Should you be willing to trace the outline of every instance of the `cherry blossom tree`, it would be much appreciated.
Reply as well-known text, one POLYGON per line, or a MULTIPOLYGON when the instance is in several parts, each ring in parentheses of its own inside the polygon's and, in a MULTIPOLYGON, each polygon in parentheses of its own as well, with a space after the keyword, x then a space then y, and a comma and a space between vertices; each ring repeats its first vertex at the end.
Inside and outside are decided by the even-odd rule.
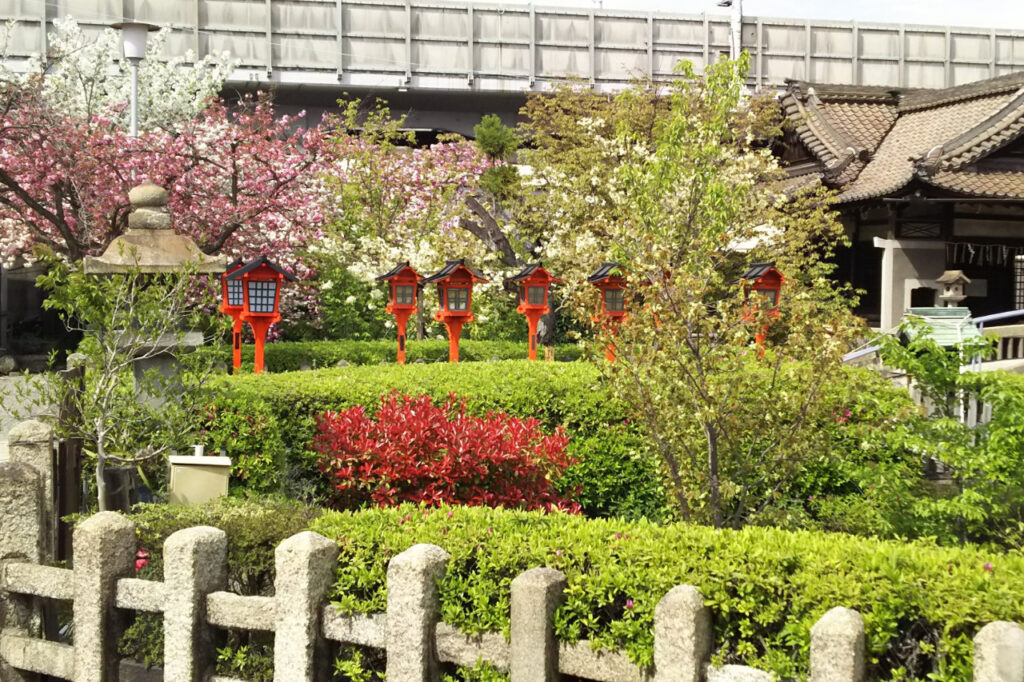
POLYGON ((98 115, 85 119, 52 107, 45 99, 42 76, 24 83, 0 82, 0 255, 7 263, 19 256, 28 256, 33 246, 40 243, 72 260, 101 251, 127 227, 127 190, 147 179, 167 187, 176 228, 193 237, 205 252, 245 257, 272 252, 285 261, 314 234, 322 221, 317 192, 323 150, 319 130, 300 128, 289 117, 275 117, 272 105, 265 98, 247 100, 231 111, 221 102, 213 102, 197 118, 184 122, 178 131, 150 130, 133 139, 116 122, 98 115))

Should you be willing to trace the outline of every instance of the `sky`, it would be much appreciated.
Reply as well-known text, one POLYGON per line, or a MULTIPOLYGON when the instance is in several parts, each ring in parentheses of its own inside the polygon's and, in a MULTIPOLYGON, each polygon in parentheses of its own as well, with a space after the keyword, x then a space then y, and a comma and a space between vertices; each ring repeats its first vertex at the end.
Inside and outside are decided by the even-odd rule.
MULTIPOLYGON (((1024 30, 1024 0, 743 0, 743 14, 750 16, 777 17, 827 20, 926 24, 1024 30)), ((677 13, 727 15, 731 10, 717 6, 717 0, 537 0, 532 4, 549 6, 600 7, 607 9, 652 10, 677 13)), ((506 0, 507 4, 528 4, 526 0, 506 0)))

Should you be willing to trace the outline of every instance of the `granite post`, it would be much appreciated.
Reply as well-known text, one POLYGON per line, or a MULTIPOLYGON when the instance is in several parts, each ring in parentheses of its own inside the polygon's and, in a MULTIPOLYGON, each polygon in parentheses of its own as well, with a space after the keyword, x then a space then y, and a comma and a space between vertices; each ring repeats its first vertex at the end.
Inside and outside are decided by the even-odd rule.
POLYGON ((516 577, 511 584, 510 669, 512 682, 551 682, 558 679, 558 643, 555 637, 553 619, 554 612, 563 601, 567 580, 563 573, 553 568, 543 567, 529 570, 516 577))
MULTIPOLYGON (((44 509, 42 476, 33 466, 19 462, 0 462, 0 571, 7 563, 24 562, 36 564, 41 562, 44 539, 43 522, 44 509)), ((42 625, 41 610, 37 600, 30 597, 0 592, 0 630, 35 637, 41 635, 42 625)), ((34 682, 40 678, 34 673, 17 671, 0 657, 0 680, 15 682, 34 682)))
POLYGON ((811 629, 811 649, 810 654, 811 682, 863 682, 866 674, 865 663, 865 631, 863 619, 857 611, 842 607, 835 607, 824 614, 811 629))
POLYGON ((386 639, 387 660, 386 673, 388 682, 434 682, 439 679, 439 664, 437 659, 435 635, 439 612, 438 583, 445 573, 450 555, 438 546, 427 544, 417 544, 391 559, 387 572, 387 591, 388 595, 386 639))
POLYGON ((56 546, 56 516, 54 512, 54 461, 53 457, 54 439, 53 428, 47 423, 37 420, 27 420, 17 424, 10 430, 8 438, 9 448, 9 461, 31 465, 42 477, 42 502, 43 506, 42 551, 44 560, 52 560, 56 546))
POLYGON ((115 608, 117 580, 134 575, 137 542, 134 523, 115 512, 100 512, 81 523, 74 533, 74 599, 73 614, 75 625, 74 668, 74 682, 114 682, 118 681, 117 666, 117 647, 122 628, 121 620, 115 608))
POLYGON ((1024 682, 1024 630, 1017 623, 997 621, 985 625, 974 638, 974 682, 1024 682))
POLYGON ((703 596, 694 586, 680 585, 667 592, 656 606, 654 627, 655 637, 654 646, 655 682, 700 682, 712 648, 713 638, 710 608, 705 607, 703 596))
POLYGON ((227 589, 227 537, 223 530, 210 527, 193 527, 174 532, 164 543, 164 580, 166 597, 164 607, 164 679, 185 682, 204 682, 214 663, 215 647, 205 617, 205 598, 208 593, 227 589))
POLYGON ((277 615, 274 650, 274 682, 317 682, 328 679, 330 667, 326 659, 325 641, 320 635, 320 605, 333 581, 338 552, 337 544, 318 534, 307 531, 292 536, 280 544, 275 552, 275 598, 277 615))

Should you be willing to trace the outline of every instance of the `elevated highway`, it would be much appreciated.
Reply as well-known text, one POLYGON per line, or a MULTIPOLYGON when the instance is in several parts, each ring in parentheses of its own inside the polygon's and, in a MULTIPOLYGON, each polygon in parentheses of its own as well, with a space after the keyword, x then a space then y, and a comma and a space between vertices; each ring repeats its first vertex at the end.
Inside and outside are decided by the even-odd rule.
MULTIPOLYGON (((666 80, 679 60, 690 59, 698 68, 729 52, 729 17, 540 6, 403 0, 0 0, 0 20, 15 22, 8 48, 9 59, 18 61, 47 48, 47 29, 55 17, 74 16, 87 31, 98 31, 117 21, 144 21, 172 29, 168 50, 178 55, 189 49, 199 55, 227 51, 240 61, 228 85, 235 89, 276 88, 282 102, 314 109, 329 108, 342 93, 377 93, 414 115, 409 125, 465 131, 486 111, 497 111, 510 118, 527 92, 542 91, 572 74, 598 90, 615 90, 639 75, 666 80)), ((851 84, 933 87, 950 86, 1024 69, 1024 31, 935 26, 780 19, 746 16, 742 21, 741 44, 752 54, 751 87, 774 88, 791 79, 851 84)))

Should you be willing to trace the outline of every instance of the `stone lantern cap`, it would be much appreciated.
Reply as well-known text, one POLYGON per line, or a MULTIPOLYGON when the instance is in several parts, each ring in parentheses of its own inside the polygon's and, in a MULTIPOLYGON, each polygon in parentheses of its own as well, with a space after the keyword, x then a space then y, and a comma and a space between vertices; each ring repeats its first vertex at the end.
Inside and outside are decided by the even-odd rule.
POLYGON ((962 270, 946 270, 935 282, 942 284, 955 284, 957 283, 968 284, 972 281, 966 276, 962 270))
POLYGON ((114 239, 100 257, 86 256, 84 260, 84 269, 87 274, 120 274, 136 271, 144 273, 179 272, 186 264, 194 265, 199 273, 220 273, 226 270, 226 257, 204 255, 191 238, 177 233, 171 228, 171 218, 167 208, 168 194, 166 189, 148 181, 129 190, 129 200, 133 209, 128 217, 128 228, 124 234, 114 239))

